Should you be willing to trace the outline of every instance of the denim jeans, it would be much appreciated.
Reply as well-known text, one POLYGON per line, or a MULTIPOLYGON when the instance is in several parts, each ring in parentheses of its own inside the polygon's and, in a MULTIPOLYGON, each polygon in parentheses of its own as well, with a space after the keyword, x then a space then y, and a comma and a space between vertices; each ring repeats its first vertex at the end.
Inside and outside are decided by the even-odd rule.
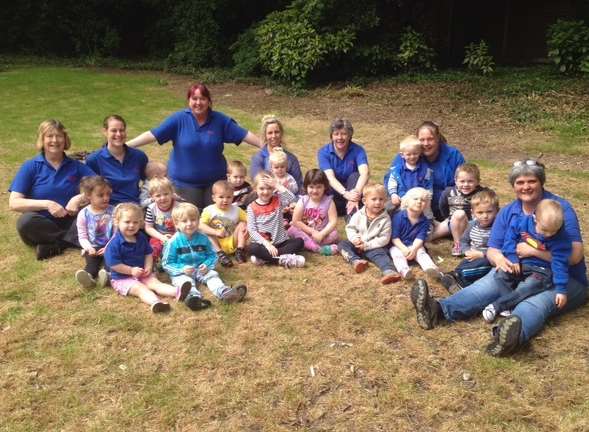
POLYGON ((171 277, 171 281, 174 286, 178 288, 187 281, 191 282, 192 286, 189 296, 190 295, 201 297, 203 296, 197 288, 197 284, 201 283, 206 285, 212 294, 219 298, 221 297, 224 291, 228 288, 221 279, 215 270, 209 270, 204 276, 196 269, 192 276, 184 274, 171 277))
POLYGON ((385 271, 396 270, 391 259, 388 254, 388 251, 386 247, 372 249, 367 251, 361 251, 355 248, 353 244, 348 240, 341 240, 338 245, 341 251, 342 256, 350 263, 360 259, 366 259, 375 264, 384 274, 385 271))
POLYGON ((553 287, 552 282, 552 271, 548 268, 527 265, 523 264, 520 275, 505 272, 500 270, 495 273, 495 280, 503 294, 493 303, 494 308, 497 313, 512 309, 523 300, 531 296, 550 289, 553 287))
MULTIPOLYGON (((583 305, 587 300, 587 287, 574 279, 570 278, 567 286, 568 298, 567 304, 563 310, 557 310, 555 303, 556 290, 551 289, 532 296, 519 303, 512 312, 512 315, 518 316, 522 322, 522 329, 520 335, 520 343, 524 343, 532 338, 542 329, 549 318, 567 312, 583 305)), ((463 320, 478 314, 488 305, 494 302, 502 294, 495 280, 496 269, 493 269, 486 275, 471 285, 446 298, 439 301, 445 317, 449 321, 463 320)))
POLYGON ((460 262, 456 268, 455 271, 459 282, 462 287, 468 286, 478 280, 489 272, 493 268, 487 258, 478 258, 471 261, 465 259, 460 262))

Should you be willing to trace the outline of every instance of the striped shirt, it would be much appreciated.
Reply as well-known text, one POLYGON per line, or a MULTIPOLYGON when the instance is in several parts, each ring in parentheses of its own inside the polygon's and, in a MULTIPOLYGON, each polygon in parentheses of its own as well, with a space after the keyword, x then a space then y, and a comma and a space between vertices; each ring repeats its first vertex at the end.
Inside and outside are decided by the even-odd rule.
POLYGON ((485 253, 488 247, 488 242, 491 232, 492 227, 482 228, 477 220, 471 220, 466 230, 461 239, 461 250, 464 254, 465 251, 473 249, 481 251, 485 253))
POLYGON ((247 212, 247 227, 252 242, 262 244, 267 240, 273 244, 279 244, 289 239, 284 226, 283 209, 294 199, 294 195, 290 191, 286 190, 285 191, 273 196, 269 203, 261 204, 257 200, 248 205, 247 212))

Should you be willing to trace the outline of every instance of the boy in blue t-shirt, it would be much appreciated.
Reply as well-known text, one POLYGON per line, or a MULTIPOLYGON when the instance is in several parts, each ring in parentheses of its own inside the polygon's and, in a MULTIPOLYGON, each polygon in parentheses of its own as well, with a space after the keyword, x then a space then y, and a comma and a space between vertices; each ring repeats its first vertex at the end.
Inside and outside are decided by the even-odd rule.
POLYGON ((553 288, 556 290, 556 305, 560 309, 567 303, 568 259, 572 252, 572 243, 563 226, 564 220, 563 208, 556 200, 544 199, 538 204, 534 215, 524 216, 514 220, 506 236, 502 252, 511 263, 512 272, 498 270, 495 276, 495 280, 505 294, 484 309, 482 314, 485 321, 492 322, 499 313, 511 310, 520 302, 528 297, 553 288), (519 259, 516 253, 516 247, 519 242, 524 242, 540 251, 548 251, 551 255, 550 261, 534 256, 519 259))

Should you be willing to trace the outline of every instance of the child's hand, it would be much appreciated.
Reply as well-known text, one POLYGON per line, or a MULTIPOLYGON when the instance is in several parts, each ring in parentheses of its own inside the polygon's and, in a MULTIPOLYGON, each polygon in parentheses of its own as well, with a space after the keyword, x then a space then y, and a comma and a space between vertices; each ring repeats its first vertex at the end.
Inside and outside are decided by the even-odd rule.
POLYGON ((484 254, 480 251, 474 249, 470 249, 470 250, 465 251, 465 257, 468 261, 472 261, 476 259, 483 258, 484 256, 484 254))
POLYGON ((138 279, 142 278, 144 273, 144 269, 140 267, 132 267, 131 271, 131 275, 136 279, 138 279))
POLYGON ((217 232, 216 236, 220 238, 224 238, 227 237, 227 233, 224 227, 220 227, 216 232, 217 232))
POLYGON ((196 269, 192 266, 185 266, 183 269, 183 273, 189 276, 193 274, 195 270, 196 269))
POLYGON ((152 268, 146 268, 143 270, 143 274, 142 277, 148 277, 152 272, 152 268))
POLYGON ((408 261, 414 260, 416 257, 417 250, 415 248, 411 247, 407 248, 407 253, 405 256, 408 261))
POLYGON ((172 238, 172 234, 165 234, 165 236, 166 240, 164 242, 172 238))
POLYGON ((401 200, 399 196, 396 194, 392 194, 390 198, 391 198, 391 204, 394 206, 392 207, 397 207, 401 204, 401 200))
POLYGON ((86 254, 90 255, 91 256, 96 256, 97 254, 97 252, 95 248, 94 247, 90 247, 90 248, 85 249, 86 254))
POLYGON ((566 304, 568 299, 566 294, 558 293, 555 298, 555 303, 557 307, 559 310, 565 307, 566 304))
POLYGON ((324 237, 322 233, 314 229, 311 235, 311 236, 314 241, 320 244, 324 237))
POLYGON ((272 257, 277 257, 278 255, 278 251, 276 247, 272 244, 268 242, 264 244, 264 245, 272 257))
POLYGON ((522 274, 521 273, 521 268, 520 263, 512 263, 511 266, 513 274, 518 275, 522 274))
POLYGON ((201 275, 205 275, 209 270, 207 266, 205 264, 201 264, 198 268, 198 270, 201 275))

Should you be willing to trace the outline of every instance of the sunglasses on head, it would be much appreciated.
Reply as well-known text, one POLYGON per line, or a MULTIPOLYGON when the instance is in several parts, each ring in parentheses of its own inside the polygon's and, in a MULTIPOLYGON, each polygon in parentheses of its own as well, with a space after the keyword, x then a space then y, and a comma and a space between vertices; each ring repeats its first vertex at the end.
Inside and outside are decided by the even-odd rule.
POLYGON ((530 166, 535 166, 544 167, 544 165, 535 160, 528 159, 526 160, 522 160, 516 161, 513 163, 513 167, 517 167, 525 165, 530 166))

